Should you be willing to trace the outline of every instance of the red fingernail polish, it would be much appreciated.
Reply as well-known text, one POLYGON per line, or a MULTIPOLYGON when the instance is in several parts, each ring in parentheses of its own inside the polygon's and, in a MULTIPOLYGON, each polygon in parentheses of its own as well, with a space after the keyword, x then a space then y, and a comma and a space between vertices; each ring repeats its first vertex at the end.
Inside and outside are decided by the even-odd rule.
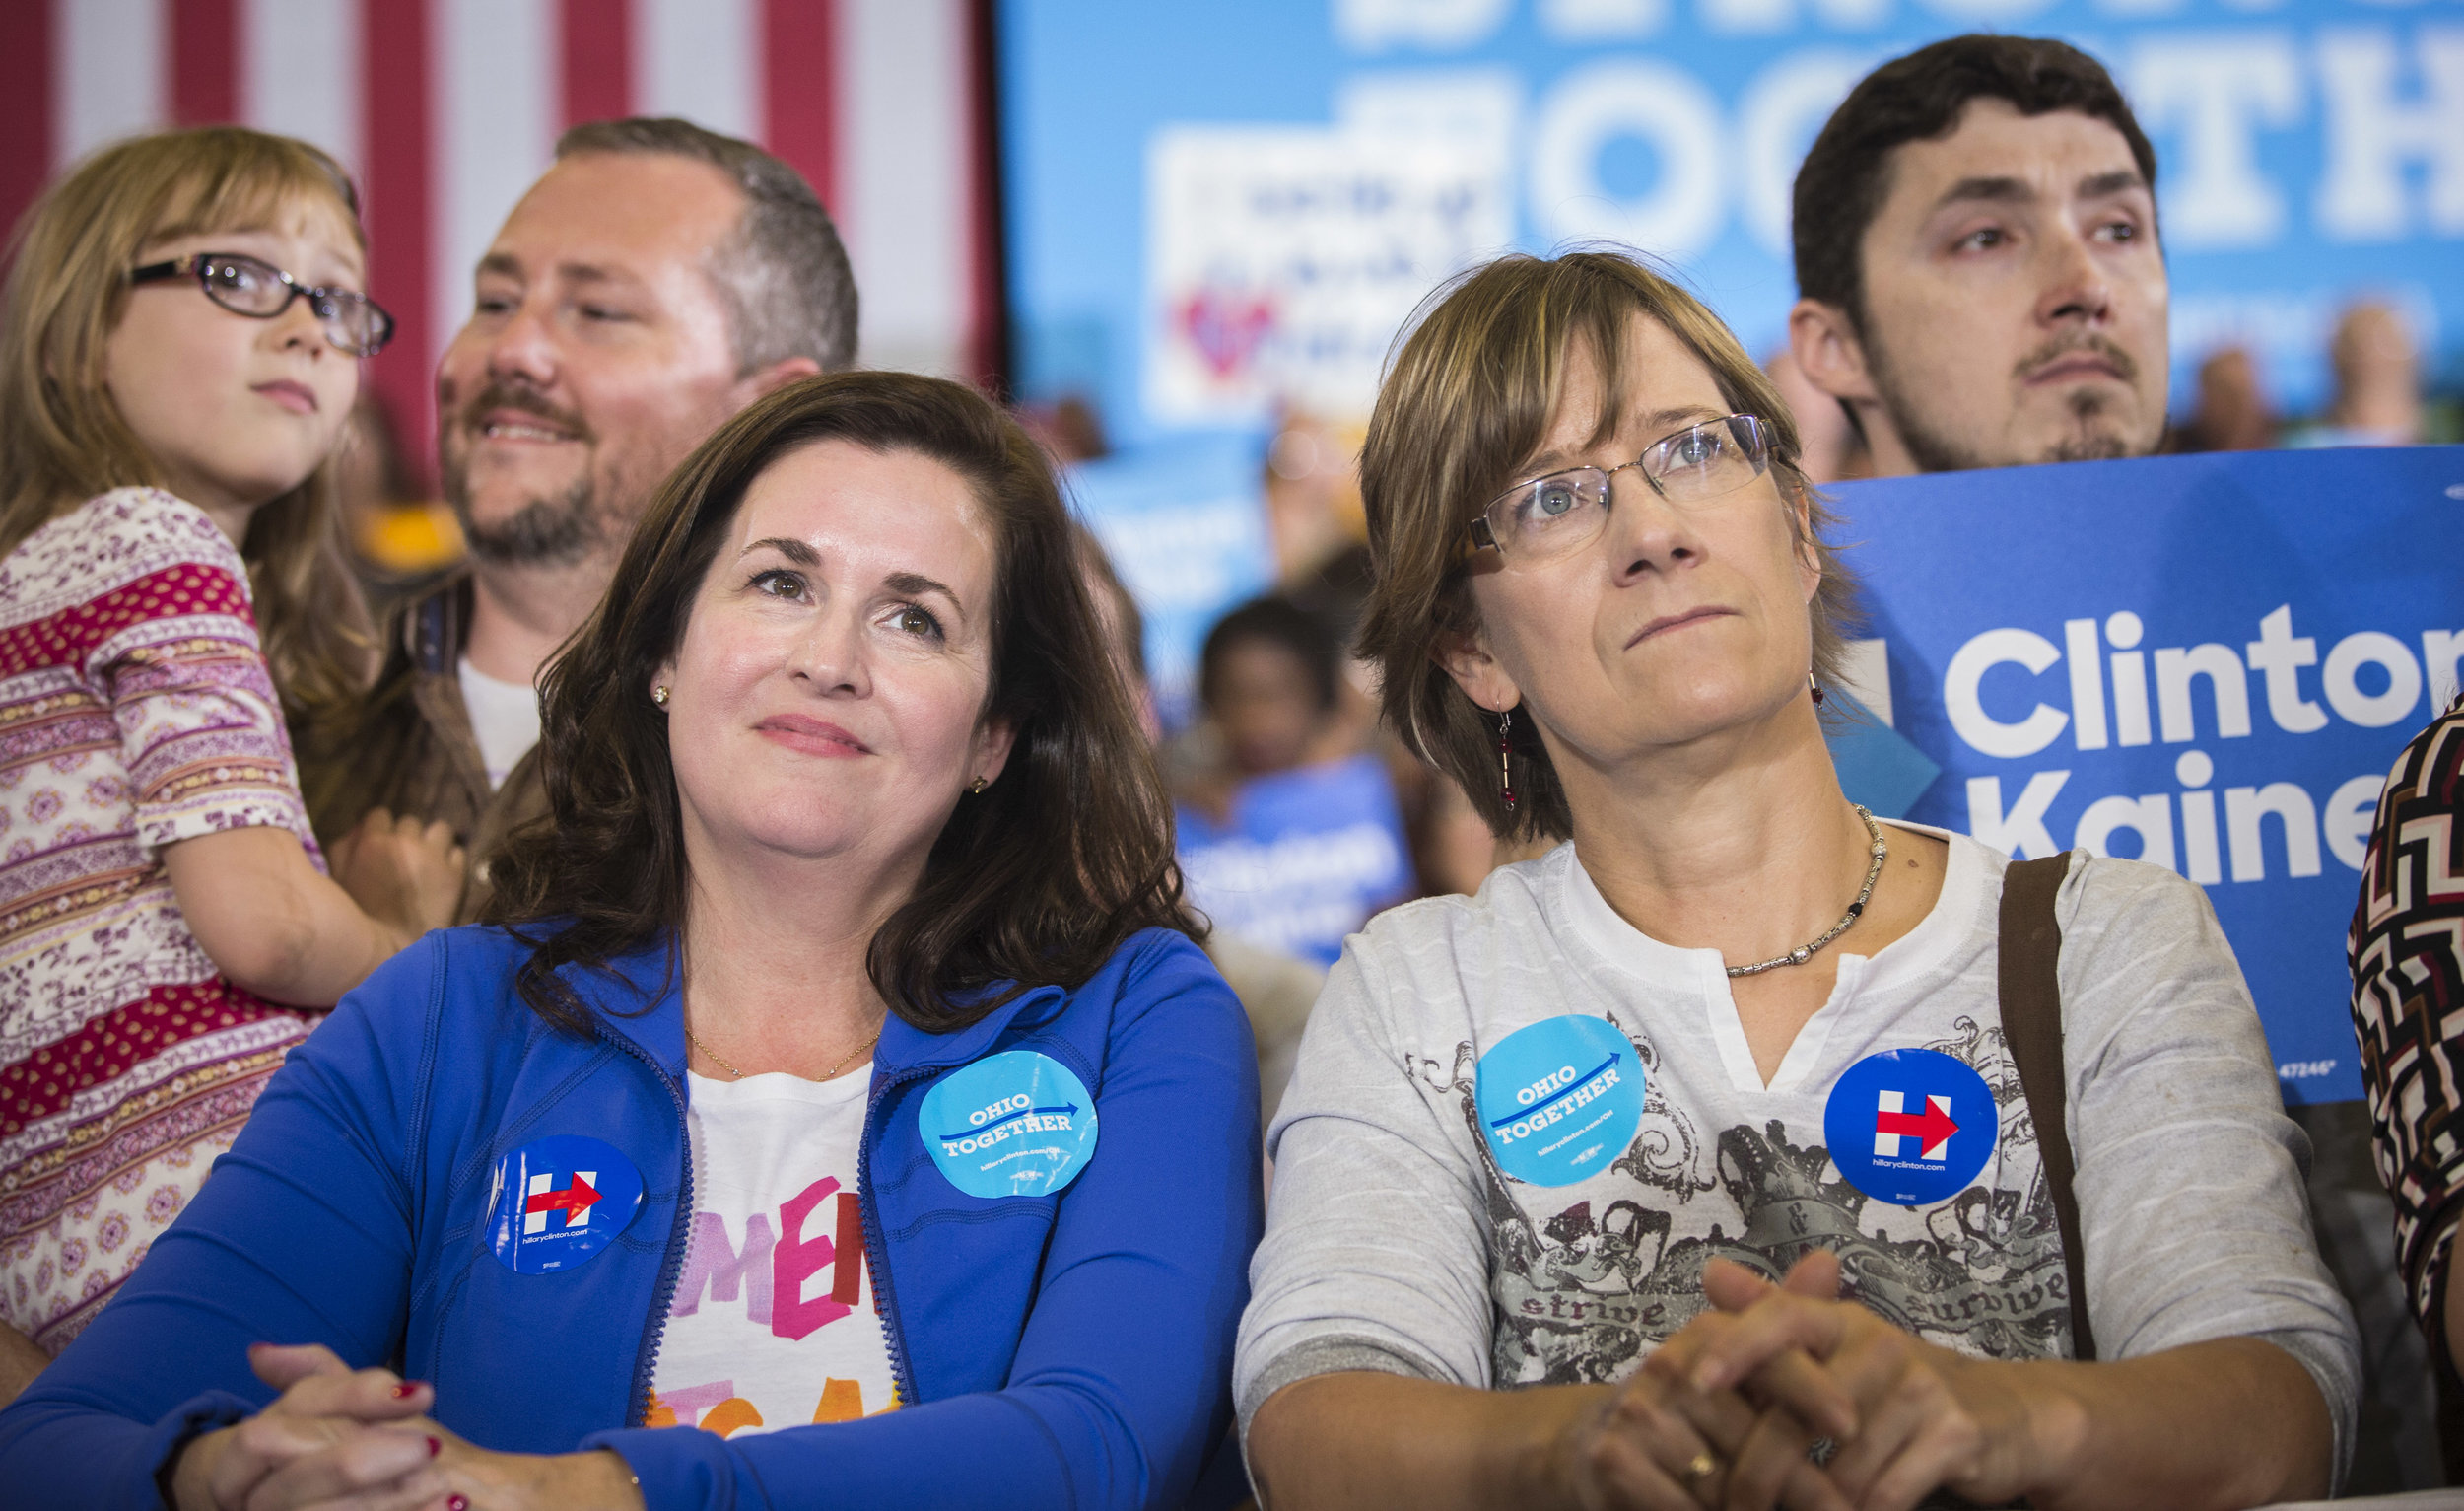
POLYGON ((416 1382, 404 1381, 392 1388, 390 1393, 394 1399, 400 1400, 411 1398, 420 1388, 420 1384, 416 1382))
POLYGON ((441 1440, 434 1436, 428 1436, 426 1440, 431 1457, 436 1457, 441 1453, 442 1445, 441 1440))

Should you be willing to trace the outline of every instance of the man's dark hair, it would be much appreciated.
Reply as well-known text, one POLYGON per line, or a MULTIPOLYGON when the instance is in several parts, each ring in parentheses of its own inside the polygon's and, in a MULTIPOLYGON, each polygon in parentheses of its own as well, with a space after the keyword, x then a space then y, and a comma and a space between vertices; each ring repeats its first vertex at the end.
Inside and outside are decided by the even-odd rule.
POLYGON ((1335 628, 1320 615, 1282 595, 1266 595, 1237 606, 1218 621, 1206 636, 1199 657, 1199 699, 1211 707, 1216 700, 1222 660, 1233 647, 1247 643, 1265 643, 1293 654, 1305 668, 1318 709, 1334 709, 1339 694, 1340 640, 1335 628))
POLYGON ((847 369, 856 359, 858 310, 856 288, 845 249, 830 214, 802 175, 785 161, 754 145, 673 117, 635 117, 580 124, 566 131, 557 143, 557 159, 583 154, 667 154, 709 164, 723 172, 745 194, 747 205, 735 229, 714 251, 709 272, 728 308, 740 375, 800 355, 831 371, 847 369))
POLYGON ((2107 70, 2091 56, 2060 40, 1992 34, 1968 34, 1942 40, 1881 66, 1859 83, 1829 118, 1800 167, 1794 185, 1792 235, 1800 295, 1840 308, 1862 335, 1865 325, 1861 241, 1888 192, 1891 151, 1907 142, 1937 138, 1953 130, 1968 103, 1980 97, 2007 101, 2026 117, 2067 109, 2105 121, 2121 132, 2151 191, 2157 175, 2156 154, 2107 70))

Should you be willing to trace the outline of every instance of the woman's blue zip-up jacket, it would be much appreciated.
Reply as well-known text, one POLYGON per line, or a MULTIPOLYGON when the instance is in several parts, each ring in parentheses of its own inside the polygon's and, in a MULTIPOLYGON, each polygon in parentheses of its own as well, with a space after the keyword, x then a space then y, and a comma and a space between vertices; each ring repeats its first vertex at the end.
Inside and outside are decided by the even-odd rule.
POLYGON ((863 1138, 860 1212, 903 1408, 854 1421, 725 1440, 698 1429, 639 1427, 692 1218, 682 1005, 663 948, 569 980, 596 1011, 603 1031, 590 1041, 547 1027, 512 990, 525 948, 493 927, 433 933, 379 969, 288 1057, 233 1148, 109 1306, 0 1419, 0 1505, 151 1509, 166 1455, 201 1427, 233 1421, 271 1400, 245 1363, 252 1341, 324 1342, 354 1366, 386 1365, 436 1386, 436 1418, 483 1448, 544 1455, 608 1446, 628 1460, 650 1507, 1164 1507, 1182 1504, 1227 1434, 1231 1352, 1262 1214, 1255 1059, 1243 1010, 1201 951, 1175 932, 1143 931, 1078 990, 1033 989, 962 1031, 932 1036, 891 1016, 876 1049, 863 1138), (918 1110, 937 1077, 1009 1049, 1051 1056, 1090 1088, 1100 1116, 1094 1153, 1057 1195, 977 1199, 953 1187, 926 1150, 918 1110), (635 1218, 597 1255, 559 1273, 517 1274, 491 1252, 486 1221, 499 1157, 556 1133, 588 1135, 619 1148, 640 1170, 646 1193, 635 1218))

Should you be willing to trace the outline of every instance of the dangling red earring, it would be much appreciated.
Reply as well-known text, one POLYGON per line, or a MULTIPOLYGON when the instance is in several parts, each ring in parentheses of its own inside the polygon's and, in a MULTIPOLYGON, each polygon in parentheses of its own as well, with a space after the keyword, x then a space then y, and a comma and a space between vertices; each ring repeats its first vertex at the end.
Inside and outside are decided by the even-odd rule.
POLYGON ((1509 733, 1511 726, 1511 709, 1502 712, 1498 737, 1498 749, 1500 764, 1500 788, 1502 801, 1509 812, 1515 811, 1517 798, 1512 786, 1509 733))
POLYGON ((1826 695, 1823 689, 1815 680, 1814 674, 1810 670, 1809 675, 1809 687, 1813 701, 1818 709, 1824 702, 1826 695))

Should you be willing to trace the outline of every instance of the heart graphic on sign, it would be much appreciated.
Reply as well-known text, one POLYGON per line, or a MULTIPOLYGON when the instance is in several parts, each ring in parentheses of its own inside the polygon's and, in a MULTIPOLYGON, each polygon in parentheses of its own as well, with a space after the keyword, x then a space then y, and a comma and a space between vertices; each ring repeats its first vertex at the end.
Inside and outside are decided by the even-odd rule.
POLYGON ((1271 301, 1263 297, 1245 298, 1209 288, 1187 297, 1177 310, 1177 322, 1217 379, 1226 379, 1249 365, 1275 318, 1271 301))

